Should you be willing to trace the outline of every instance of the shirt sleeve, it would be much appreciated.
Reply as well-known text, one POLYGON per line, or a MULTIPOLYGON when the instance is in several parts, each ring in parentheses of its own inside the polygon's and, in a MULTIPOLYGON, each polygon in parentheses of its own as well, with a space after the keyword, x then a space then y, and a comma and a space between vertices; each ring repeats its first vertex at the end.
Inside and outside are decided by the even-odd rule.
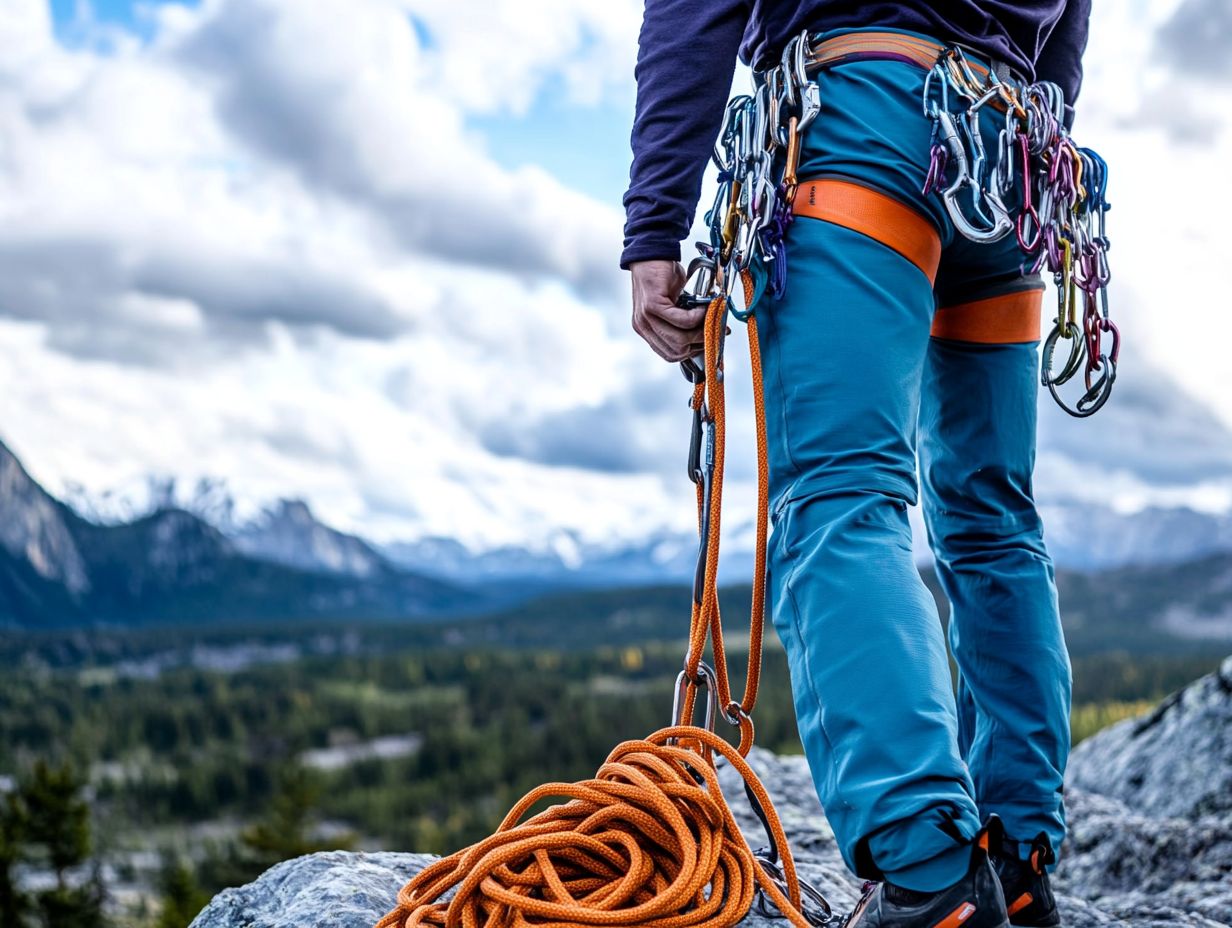
POLYGON ((626 268, 635 261, 658 259, 680 260, 680 243, 690 231, 703 177, 729 95, 738 50, 749 16, 748 0, 646 0, 636 68, 637 100, 631 142, 633 154, 629 187, 623 199, 626 212, 625 235, 621 266, 626 268))
POLYGON ((1061 17, 1046 41, 1036 63, 1036 73, 1037 79, 1050 81, 1058 85, 1064 94, 1066 105, 1066 125, 1071 127, 1073 120, 1073 107, 1081 87, 1083 75, 1082 57, 1088 41, 1091 0, 1068 0, 1061 17))

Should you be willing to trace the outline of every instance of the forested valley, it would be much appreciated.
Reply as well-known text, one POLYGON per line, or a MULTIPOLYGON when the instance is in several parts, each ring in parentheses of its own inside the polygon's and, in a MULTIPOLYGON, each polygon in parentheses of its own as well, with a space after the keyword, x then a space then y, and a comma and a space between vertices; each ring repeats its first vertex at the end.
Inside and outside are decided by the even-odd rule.
MULTIPOLYGON (((0 928, 27 928, 113 925, 119 928, 183 928, 214 892, 250 880, 278 860, 327 848, 390 849, 443 853, 487 835, 517 798, 541 781, 588 778, 615 744, 667 725, 684 645, 679 589, 624 594, 570 594, 494 619, 428 626, 382 625, 93 631, 0 635, 0 904, 0 928)), ((1118 719, 1145 711, 1155 700, 1216 666, 1222 650, 1207 646, 1138 652, 1075 648, 1075 741, 1118 719)), ((766 651, 764 684, 756 715, 758 744, 778 752, 800 751, 784 655, 771 634, 766 651)), ((748 650, 740 644, 744 590, 730 597, 730 662, 738 685, 748 650)))

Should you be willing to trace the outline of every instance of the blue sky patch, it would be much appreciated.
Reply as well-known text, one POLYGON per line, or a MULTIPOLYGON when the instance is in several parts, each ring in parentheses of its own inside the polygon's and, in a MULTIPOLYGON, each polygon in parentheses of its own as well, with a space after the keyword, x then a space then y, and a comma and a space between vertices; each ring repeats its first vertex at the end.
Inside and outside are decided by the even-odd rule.
POLYGON ((56 37, 62 43, 72 46, 88 43, 90 26, 94 24, 120 27, 144 39, 152 38, 154 21, 147 14, 152 8, 170 3, 186 6, 199 6, 199 0, 49 0, 56 37))
POLYGON ((436 40, 423 19, 413 14, 409 14, 409 18, 420 48, 426 50, 435 48, 437 44, 436 40))
POLYGON ((541 93, 525 114, 501 114, 471 118, 467 123, 486 138, 491 156, 505 167, 514 168, 529 164, 540 167, 571 188, 616 206, 627 186, 631 156, 629 140, 634 104, 608 101, 593 107, 572 104, 561 97, 541 93))

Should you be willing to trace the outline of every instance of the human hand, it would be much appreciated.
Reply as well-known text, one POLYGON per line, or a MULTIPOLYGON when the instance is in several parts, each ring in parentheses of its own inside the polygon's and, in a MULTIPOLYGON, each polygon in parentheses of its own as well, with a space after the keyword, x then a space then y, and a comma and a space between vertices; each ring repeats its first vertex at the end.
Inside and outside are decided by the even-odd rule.
POLYGON ((680 263, 666 260, 651 260, 632 263, 630 267, 632 276, 633 328, 650 346, 656 353, 669 362, 677 362, 699 354, 703 348, 704 336, 703 328, 706 311, 706 306, 689 309, 682 308, 675 303, 686 283, 686 272, 680 263))

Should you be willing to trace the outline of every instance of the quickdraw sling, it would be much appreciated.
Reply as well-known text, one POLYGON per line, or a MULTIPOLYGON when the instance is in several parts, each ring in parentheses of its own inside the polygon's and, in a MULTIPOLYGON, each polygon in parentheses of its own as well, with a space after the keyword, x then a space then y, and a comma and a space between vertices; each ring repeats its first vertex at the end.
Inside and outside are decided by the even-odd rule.
POLYGON ((1078 418, 1091 415, 1106 403, 1115 380, 1121 333, 1110 318, 1107 288, 1111 276, 1107 255, 1110 245, 1106 232, 1108 170, 1105 162, 1093 149, 1076 147, 1064 125, 1064 95, 1055 84, 1043 81, 1017 87, 990 74, 987 80, 978 79, 960 49, 949 47, 929 72, 923 94, 924 112, 933 120, 933 139, 924 193, 939 192, 954 226, 966 237, 977 242, 995 242, 1013 232, 1033 274, 1045 266, 1052 272, 1058 295, 1058 311, 1041 356, 1041 381, 1061 407, 1078 418), (982 110, 991 104, 1005 110, 1004 127, 999 131, 996 160, 989 159, 979 126, 982 110), (1058 389, 1082 369, 1086 390, 1071 408, 1059 394, 1058 389), (1017 186, 1023 202, 1015 217, 1003 202, 1017 186), (1069 341, 1068 355, 1058 371, 1053 364, 1060 341, 1069 341), (964 192, 968 193, 969 216, 960 202, 964 192))

